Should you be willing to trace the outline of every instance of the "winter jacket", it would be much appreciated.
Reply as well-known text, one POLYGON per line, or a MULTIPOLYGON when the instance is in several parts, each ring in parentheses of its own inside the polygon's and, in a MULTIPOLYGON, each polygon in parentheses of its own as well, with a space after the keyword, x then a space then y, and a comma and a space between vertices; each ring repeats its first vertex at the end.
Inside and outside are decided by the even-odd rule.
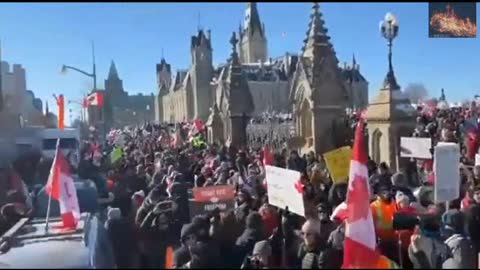
POLYGON ((444 243, 437 239, 432 238, 424 236, 422 236, 419 250, 414 251, 411 245, 408 249, 409 257, 415 269, 440 269, 443 265, 451 256, 450 250, 448 246, 444 243))
POLYGON ((445 244, 449 247, 452 255, 453 261, 456 265, 458 269, 477 268, 478 264, 477 263, 477 254, 471 240, 463 235, 459 234, 454 234, 445 240, 445 244))

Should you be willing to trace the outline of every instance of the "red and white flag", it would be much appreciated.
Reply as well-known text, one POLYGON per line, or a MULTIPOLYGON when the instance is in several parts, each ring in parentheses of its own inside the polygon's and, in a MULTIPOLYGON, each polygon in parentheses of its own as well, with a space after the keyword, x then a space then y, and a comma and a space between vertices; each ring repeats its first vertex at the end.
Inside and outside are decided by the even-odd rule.
POLYGON ((351 162, 346 204, 347 212, 347 218, 345 222, 344 263, 343 268, 349 269, 354 268, 376 268, 382 255, 376 251, 376 236, 373 217, 370 205, 370 193, 368 181, 368 171, 366 166, 368 159, 367 153, 364 147, 364 119, 360 118, 359 122, 356 129, 353 151, 353 156, 351 162))
POLYGON ((267 145, 265 145, 263 149, 263 165, 265 166, 269 165, 272 166, 274 162, 274 155, 270 149, 271 148, 267 145))
POLYGON ((93 106, 103 107, 104 103, 104 97, 102 92, 97 92, 90 94, 86 99, 84 103, 84 107, 93 106))
POLYGON ((80 210, 76 190, 72 176, 71 177, 70 167, 62 152, 59 147, 59 143, 57 142, 56 154, 50 172, 46 188, 46 194, 59 202, 60 210, 64 228, 76 228, 78 222, 80 218, 80 210))

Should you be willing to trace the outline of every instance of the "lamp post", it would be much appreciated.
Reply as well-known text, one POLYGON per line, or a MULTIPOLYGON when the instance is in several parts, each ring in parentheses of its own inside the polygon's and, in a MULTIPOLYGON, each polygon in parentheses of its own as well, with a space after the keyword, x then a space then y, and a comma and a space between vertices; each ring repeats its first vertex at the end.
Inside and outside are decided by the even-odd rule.
POLYGON ((394 74, 392 62, 392 52, 393 40, 398 36, 399 28, 399 24, 398 20, 392 13, 388 12, 385 16, 384 21, 380 21, 380 31, 382 35, 387 41, 387 45, 389 50, 388 57, 389 68, 388 71, 387 76, 384 83, 386 87, 388 84, 393 90, 398 88, 394 74))
POLYGON ((64 65, 62 66, 61 73, 65 73, 69 70, 68 69, 76 71, 84 75, 92 78, 93 80, 93 90, 94 92, 97 88, 96 79, 97 78, 96 73, 95 54, 94 45, 92 41, 92 73, 89 73, 82 70, 78 68, 72 66, 64 65))
MULTIPOLYGON (((96 72, 95 55, 95 50, 93 40, 91 44, 92 48, 92 73, 89 73, 78 68, 72 66, 64 65, 62 66, 61 73, 65 73, 70 69, 89 77, 93 78, 93 88, 92 92, 96 91, 97 89, 97 82, 96 84, 97 78, 96 72)), ((107 125, 105 117, 105 105, 103 108, 103 115, 104 133, 106 139, 107 128, 107 125)))

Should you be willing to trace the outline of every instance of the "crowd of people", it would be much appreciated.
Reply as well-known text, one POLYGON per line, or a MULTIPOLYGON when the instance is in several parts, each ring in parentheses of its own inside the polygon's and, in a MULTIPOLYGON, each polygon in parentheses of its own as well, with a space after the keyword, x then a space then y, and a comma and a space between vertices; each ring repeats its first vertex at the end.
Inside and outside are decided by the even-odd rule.
MULTIPOLYGON (((113 194, 114 199, 108 210, 105 227, 111 240, 114 259, 118 268, 181 268, 185 269, 204 268, 297 268, 306 269, 341 268, 343 263, 346 211, 347 183, 333 183, 321 153, 310 152, 303 155, 286 149, 273 153, 266 148, 237 148, 227 145, 207 144, 202 129, 192 130, 195 125, 183 123, 175 126, 148 124, 139 127, 113 131, 109 134, 109 142, 102 148, 92 140, 82 148, 80 165, 75 170, 81 178, 94 180, 101 196, 113 194), (300 172, 306 215, 298 216, 287 209, 279 209, 269 204, 265 175, 265 164, 300 172), (217 209, 193 217, 189 210, 192 188, 228 185, 235 189, 235 206, 225 211, 217 209)), ((402 267, 411 269, 432 268, 477 268, 480 248, 480 166, 474 166, 479 144, 477 114, 471 109, 427 110, 423 108, 412 136, 431 137, 435 145, 438 141, 457 142, 462 146, 461 197, 447 204, 435 204, 433 196, 435 178, 431 160, 411 160, 408 165, 393 173, 384 162, 377 163, 370 159, 367 164, 371 194, 371 206, 379 250, 385 258, 384 268, 402 267)), ((11 224, 12 214, 7 206, 21 202, 27 207, 11 207, 17 215, 28 215, 28 205, 24 197, 25 187, 15 166, 4 166, 0 170, 0 182, 1 230, 11 224)), ((355 128, 358 117, 355 113, 351 117, 351 129, 355 128)))

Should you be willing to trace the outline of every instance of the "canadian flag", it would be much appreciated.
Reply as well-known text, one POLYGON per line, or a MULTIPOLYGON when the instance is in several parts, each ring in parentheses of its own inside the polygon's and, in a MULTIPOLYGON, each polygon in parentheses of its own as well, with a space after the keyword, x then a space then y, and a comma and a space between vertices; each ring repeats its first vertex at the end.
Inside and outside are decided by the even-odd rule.
POLYGON ((350 171, 346 203, 346 207, 341 207, 346 211, 344 253, 344 263, 343 268, 349 269, 354 268, 376 268, 382 258, 381 254, 376 251, 376 237, 373 217, 370 206, 370 194, 368 180, 368 172, 366 164, 368 159, 367 154, 364 148, 364 128, 365 124, 363 118, 360 119, 356 129, 353 151, 353 155, 350 166, 350 171))
POLYGON ((273 165, 274 160, 274 156, 268 145, 265 145, 263 149, 263 165, 265 166, 269 165, 273 165))
POLYGON ((59 140, 57 142, 56 154, 50 172, 46 188, 46 194, 59 202, 60 210, 64 228, 76 228, 78 222, 80 218, 80 212, 75 185, 70 172, 70 167, 62 152, 59 147, 59 140))
POLYGON ((90 94, 86 99, 84 103, 84 107, 93 106, 103 107, 104 103, 104 98, 103 93, 99 92, 95 92, 95 93, 90 94))

